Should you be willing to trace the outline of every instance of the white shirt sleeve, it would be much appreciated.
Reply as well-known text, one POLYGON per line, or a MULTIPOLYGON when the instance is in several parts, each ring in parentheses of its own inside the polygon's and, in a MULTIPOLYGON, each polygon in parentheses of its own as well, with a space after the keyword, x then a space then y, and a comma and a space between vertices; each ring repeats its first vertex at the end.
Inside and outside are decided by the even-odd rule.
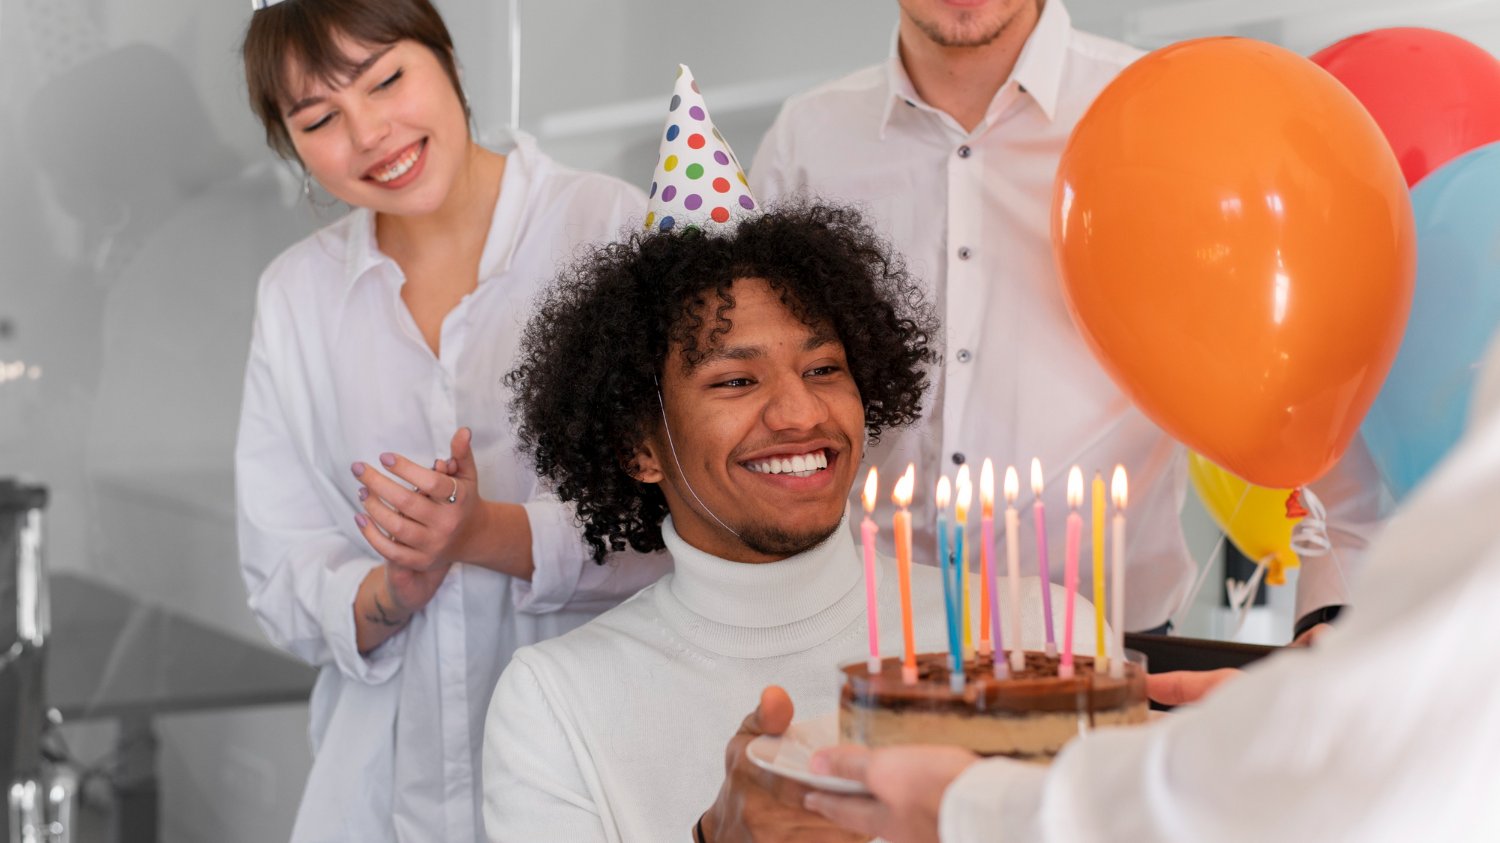
POLYGON ((614 840, 606 830, 579 759, 588 757, 581 741, 558 719, 559 703, 549 698, 523 651, 518 652, 498 681, 485 724, 482 768, 484 825, 489 840, 499 843, 512 841, 565 840, 575 843, 614 840))
POLYGON ((561 610, 599 612, 612 607, 658 579, 671 568, 671 558, 663 551, 646 554, 628 550, 608 554, 603 565, 593 562, 592 548, 584 538, 573 507, 548 493, 524 504, 532 532, 533 574, 530 582, 517 580, 512 589, 514 608, 532 614, 542 614, 561 610))
POLYGON ((1349 618, 1309 649, 1289 649, 1253 666, 1195 707, 1181 709, 1148 726, 1100 730, 1068 746, 1047 769, 1000 760, 977 763, 950 785, 941 806, 940 829, 946 843, 1010 840, 1053 841, 1187 841, 1497 839, 1500 823, 1492 792, 1500 770, 1493 748, 1500 733, 1500 674, 1475 662, 1477 648, 1494 639, 1494 594, 1500 594, 1500 524, 1492 516, 1500 505, 1500 425, 1494 425, 1467 450, 1449 460, 1383 533, 1349 618))
POLYGON ((1328 532, 1332 547, 1327 555, 1302 557, 1297 583, 1295 618, 1299 619, 1308 613, 1324 606, 1348 604, 1350 597, 1350 589, 1362 570, 1367 544, 1384 524, 1393 504, 1381 477, 1361 438, 1356 436, 1345 454, 1330 472, 1309 487, 1317 494, 1327 510, 1328 532))
POLYGON ((398 632, 366 657, 358 652, 353 613, 354 598, 365 575, 382 561, 350 539, 355 511, 351 501, 345 513, 331 513, 327 500, 340 498, 331 478, 318 474, 309 459, 309 444, 296 440, 293 423, 287 416, 277 375, 288 370, 275 359, 277 351, 296 347, 294 342, 280 335, 281 315, 275 298, 263 284, 248 363, 235 460, 240 561, 252 611, 272 643, 315 666, 334 662, 345 676, 364 683, 385 682, 400 668, 406 631, 398 632), (347 533, 335 523, 336 516, 350 520, 347 533))
POLYGON ((791 135, 790 127, 797 121, 787 116, 790 103, 783 106, 775 121, 765 135, 756 153, 748 176, 751 189, 757 201, 764 205, 768 205, 804 187, 805 183, 799 179, 794 169, 795 158, 790 155, 791 135))

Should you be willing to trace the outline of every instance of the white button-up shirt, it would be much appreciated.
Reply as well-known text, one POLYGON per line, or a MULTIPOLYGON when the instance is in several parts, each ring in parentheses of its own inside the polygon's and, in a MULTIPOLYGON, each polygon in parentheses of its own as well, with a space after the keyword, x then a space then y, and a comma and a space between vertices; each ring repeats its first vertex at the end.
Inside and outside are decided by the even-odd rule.
POLYGON ((657 578, 670 565, 665 555, 621 555, 603 567, 592 564, 571 510, 545 494, 529 465, 519 457, 502 379, 512 364, 533 297, 585 243, 612 239, 643 215, 644 196, 619 180, 564 169, 540 153, 529 138, 515 139, 480 264, 479 285, 443 319, 439 356, 431 352, 399 295, 405 279, 397 264, 377 249, 373 214, 362 208, 289 249, 264 272, 259 292, 236 457, 241 559, 251 607, 273 643, 322 669, 310 703, 315 760, 292 838, 297 841, 468 841, 480 838, 477 765, 485 714, 495 682, 516 648, 572 629, 657 578), (451 436, 461 425, 471 426, 483 498, 527 503, 537 572, 529 584, 479 567, 455 565, 429 604, 403 629, 366 657, 357 652, 353 600, 366 573, 383 562, 354 527, 358 485, 349 469, 354 460, 375 464, 383 451, 402 453, 420 464, 447 455, 451 436))
MULTIPOLYGON (((1136 630, 1159 626, 1186 602, 1196 567, 1187 550, 1179 520, 1187 486, 1184 450, 1136 409, 1094 359, 1067 313, 1050 245, 1050 205, 1054 178, 1067 138, 1096 96, 1120 71, 1141 54, 1133 48, 1074 30, 1061 0, 1047 0, 1033 33, 981 122, 967 133, 950 115, 923 102, 895 50, 889 60, 789 100, 764 140, 750 172, 751 185, 763 204, 801 191, 861 207, 927 288, 944 322, 945 348, 923 424, 887 434, 872 452, 886 490, 910 461, 920 470, 913 516, 917 546, 933 547, 933 491, 938 471, 954 474, 959 462, 968 462, 976 487, 983 458, 996 460, 997 484, 1007 462, 1016 464, 1020 477, 1022 572, 1035 573, 1029 460, 1040 457, 1045 474, 1049 556, 1053 579, 1062 577, 1066 473, 1073 463, 1107 478, 1117 462, 1128 468, 1130 487, 1126 628, 1136 630)), ((1377 519, 1382 498, 1377 474, 1360 447, 1331 485, 1316 487, 1343 527, 1332 535, 1346 568, 1363 542, 1358 523, 1377 519)), ((1308 563, 1299 584, 1299 612, 1342 601, 1345 585, 1336 565, 1308 563)), ((1091 595, 1090 520, 1085 509, 1080 589, 1091 595)), ((882 493, 879 521, 890 524, 891 503, 882 493)), ((1002 519, 996 518, 997 542, 1003 541, 1002 519)))
POLYGON ((1222 841, 1226 843, 1297 840, 1396 841, 1500 841, 1500 705, 1500 674, 1492 661, 1500 589, 1500 371, 1500 346, 1495 347, 1474 402, 1475 426, 1376 540, 1348 617, 1310 649, 1287 649, 1216 690, 1200 705, 1176 711, 1149 726, 1099 731, 1073 743, 1047 768, 996 760, 971 766, 945 793, 941 811, 941 839, 950 843, 1140 841, 1222 841))

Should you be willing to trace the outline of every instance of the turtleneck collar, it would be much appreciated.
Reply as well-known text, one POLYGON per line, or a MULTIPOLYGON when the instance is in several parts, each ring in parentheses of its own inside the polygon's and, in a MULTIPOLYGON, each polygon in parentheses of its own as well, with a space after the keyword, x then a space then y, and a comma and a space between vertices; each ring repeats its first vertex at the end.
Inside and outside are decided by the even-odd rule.
POLYGON ((847 514, 831 537, 815 547, 779 562, 755 564, 734 562, 700 551, 679 537, 669 516, 661 526, 665 543, 674 560, 674 572, 664 588, 658 590, 658 607, 666 621, 695 643, 727 656, 746 657, 784 655, 818 645, 844 629, 863 612, 862 562, 847 527, 847 514))

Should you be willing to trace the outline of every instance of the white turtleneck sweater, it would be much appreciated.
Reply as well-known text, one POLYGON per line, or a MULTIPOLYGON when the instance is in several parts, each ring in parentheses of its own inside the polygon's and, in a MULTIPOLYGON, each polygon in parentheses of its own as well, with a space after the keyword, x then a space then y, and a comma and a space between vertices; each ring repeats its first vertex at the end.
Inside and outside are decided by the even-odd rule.
MULTIPOLYGON (((826 542, 804 553, 769 565, 736 563, 705 554, 681 540, 668 517, 662 531, 676 570, 618 607, 566 635, 518 650, 498 683, 487 717, 483 754, 484 821, 490 840, 644 843, 690 839, 694 822, 713 802, 724 778, 724 749, 767 685, 781 685, 791 694, 798 720, 829 714, 838 707, 837 665, 866 656, 866 601, 862 559, 848 530, 841 527, 826 542)), ((941 576, 935 567, 916 564, 911 576, 918 651, 946 649, 941 576)), ((882 653, 900 653, 899 596, 894 562, 882 558, 877 573, 882 653)), ((1028 648, 1041 649, 1045 636, 1037 579, 1023 581, 1022 640, 1028 648)), ((1079 596, 1074 636, 1080 653, 1093 653, 1092 605, 1079 596)), ((1064 590, 1053 584, 1053 603, 1060 613, 1064 590)))

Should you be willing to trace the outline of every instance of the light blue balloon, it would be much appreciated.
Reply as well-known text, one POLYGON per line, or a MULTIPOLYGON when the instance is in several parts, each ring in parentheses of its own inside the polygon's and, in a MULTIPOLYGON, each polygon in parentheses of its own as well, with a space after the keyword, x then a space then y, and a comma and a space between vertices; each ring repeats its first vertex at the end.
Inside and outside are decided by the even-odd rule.
POLYGON ((1394 365, 1361 428, 1370 452, 1397 501, 1415 487, 1459 439, 1468 411, 1476 374, 1490 340, 1500 323, 1500 142, 1468 152, 1425 177, 1413 189, 1412 198, 1418 244, 1418 267, 1410 318, 1394 365))

